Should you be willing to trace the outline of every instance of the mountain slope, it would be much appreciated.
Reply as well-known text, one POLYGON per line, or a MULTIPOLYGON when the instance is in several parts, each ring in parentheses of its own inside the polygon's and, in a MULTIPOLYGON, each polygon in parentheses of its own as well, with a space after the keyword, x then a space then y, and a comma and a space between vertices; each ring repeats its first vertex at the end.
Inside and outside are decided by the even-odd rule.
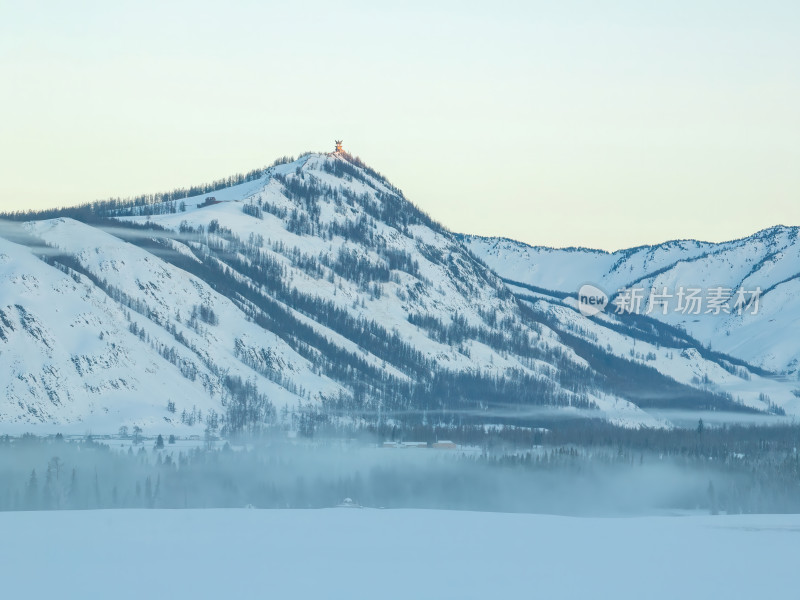
POLYGON ((257 172, 242 183, 197 196, 85 206, 46 220, 24 219, 15 237, 6 233, 0 275, 10 282, 1 299, 5 338, 0 337, 0 359, 14 381, 0 419, 98 426, 109 432, 122 425, 203 427, 233 433, 273 422, 309 433, 335 424, 369 422, 382 426, 421 423, 520 423, 532 425, 564 416, 601 418, 628 425, 664 425, 665 420, 646 411, 668 409, 762 412, 798 411, 790 384, 761 378, 757 372, 692 347, 692 341, 598 320, 588 326, 569 304, 553 296, 526 298, 526 289, 512 288, 470 253, 460 239, 422 213, 380 175, 347 154, 313 154, 257 172), (40 300, 29 295, 25 273, 37 276, 40 300), (117 357, 106 366, 99 357, 117 357), (59 370, 48 380, 50 366, 59 370))
MULTIPOLYGON (((208 396, 199 382, 183 378, 175 379, 172 365, 150 346, 139 343, 139 339, 129 329, 124 310, 84 278, 64 275, 33 256, 28 248, 0 239, 0 368, 6 376, 2 385, 4 402, 0 405, 0 420, 5 423, 89 421, 107 431, 114 431, 124 421, 133 420, 144 424, 162 419, 168 399, 183 397, 204 409, 209 409, 208 396), (167 381, 171 382, 167 394, 162 385, 167 381)), ((144 331, 157 338, 160 332, 149 323, 142 323, 144 331)))

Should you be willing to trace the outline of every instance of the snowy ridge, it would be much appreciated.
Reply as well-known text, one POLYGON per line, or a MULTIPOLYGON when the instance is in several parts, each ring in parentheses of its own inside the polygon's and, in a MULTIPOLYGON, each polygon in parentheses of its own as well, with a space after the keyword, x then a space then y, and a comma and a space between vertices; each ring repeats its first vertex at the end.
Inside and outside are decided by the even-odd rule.
POLYGON ((535 247, 505 239, 463 235, 462 239, 472 252, 505 279, 572 295, 585 283, 594 284, 610 295, 626 287, 642 287, 645 291, 644 303, 647 304, 651 288, 674 291, 681 286, 708 290, 719 286, 733 290, 762 290, 760 305, 757 314, 684 314, 671 310, 665 315, 658 309, 648 316, 682 329, 701 342, 720 352, 731 355, 768 370, 796 376, 800 370, 800 339, 797 335, 800 309, 796 299, 800 293, 800 244, 797 227, 776 226, 739 240, 717 244, 693 241, 678 241, 609 253, 584 249, 558 249, 535 247))
MULTIPOLYGON (((304 427, 333 413, 353 418, 427 419, 427 415, 480 415, 484 422, 503 422, 509 414, 590 416, 629 426, 665 426, 667 421, 648 412, 652 408, 800 413, 791 383, 763 379, 749 369, 684 346, 674 347, 634 329, 619 330, 601 320, 586 322, 567 301, 507 285, 500 276, 555 289, 572 285, 562 261, 571 255, 582 268, 578 281, 597 269, 625 282, 641 275, 637 268, 660 273, 679 259, 700 265, 708 247, 685 242, 617 256, 585 251, 549 251, 555 258, 526 280, 523 265, 540 250, 498 242, 481 255, 479 238, 461 239, 427 217, 378 174, 345 154, 309 154, 294 162, 270 168, 258 179, 171 204, 116 208, 111 213, 81 214, 21 224, 27 237, 0 239, 0 363, 10 376, 0 414, 2 422, 64 424, 113 432, 121 425, 196 427, 207 425, 234 427, 254 411, 267 420, 287 420, 287 410, 311 414, 304 427), (491 263, 506 247, 516 253, 503 270, 491 263), (549 282, 546 273, 560 273, 561 279, 549 282), (666 390, 659 399, 650 390, 666 390)), ((782 261, 739 269, 742 280, 769 271, 774 291, 794 284, 782 261)))

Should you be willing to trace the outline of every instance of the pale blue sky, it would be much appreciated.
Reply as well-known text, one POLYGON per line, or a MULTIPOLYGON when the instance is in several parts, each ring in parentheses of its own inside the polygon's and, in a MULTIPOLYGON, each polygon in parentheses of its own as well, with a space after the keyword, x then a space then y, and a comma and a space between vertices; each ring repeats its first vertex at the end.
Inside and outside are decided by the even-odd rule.
POLYGON ((772 224, 800 224, 800 3, 795 1, 551 2, 408 2, 388 8, 373 2, 55 2, 0 2, 0 209, 67 205, 94 199, 158 191, 203 182, 263 165, 282 155, 331 148, 334 137, 402 188, 408 197, 454 231, 507 236, 535 244, 592 246, 610 249, 685 237, 719 240, 741 236, 772 224))

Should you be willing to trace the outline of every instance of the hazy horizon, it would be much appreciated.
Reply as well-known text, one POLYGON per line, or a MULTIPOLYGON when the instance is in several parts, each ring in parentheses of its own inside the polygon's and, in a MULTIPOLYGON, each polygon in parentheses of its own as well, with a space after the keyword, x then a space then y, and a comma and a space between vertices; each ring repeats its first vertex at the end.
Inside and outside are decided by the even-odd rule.
POLYGON ((508 2, 490 8, 476 3, 409 4, 389 8, 358 2, 266 6, 253 2, 213 3, 11 4, 0 7, 0 75, 6 85, 0 101, 0 210, 38 209, 155 192, 201 183, 261 166, 281 155, 332 150, 334 139, 343 139, 346 149, 386 175, 412 201, 454 232, 513 238, 533 245, 586 247, 612 250, 682 238, 717 242, 744 237, 772 225, 800 225, 800 80, 800 6, 785 0, 762 3, 674 3, 664 7, 627 1, 601 7, 582 2, 552 4, 508 2))

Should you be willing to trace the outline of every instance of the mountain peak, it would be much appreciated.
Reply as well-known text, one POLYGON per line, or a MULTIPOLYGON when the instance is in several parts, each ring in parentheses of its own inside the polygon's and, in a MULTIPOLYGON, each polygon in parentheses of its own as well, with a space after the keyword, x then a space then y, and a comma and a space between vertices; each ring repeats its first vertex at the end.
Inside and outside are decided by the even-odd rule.
MULTIPOLYGON (((276 418, 281 409, 303 411, 308 422, 340 426, 334 414, 353 420, 379 411, 395 424, 418 423, 432 413, 449 420, 478 411, 504 424, 508 409, 597 417, 628 425, 664 425, 646 409, 679 401, 684 408, 763 411, 792 402, 787 383, 774 391, 745 365, 735 368, 703 351, 682 353, 696 343, 674 331, 625 329, 623 333, 581 316, 565 296, 535 296, 506 285, 498 275, 523 281, 488 260, 474 260, 474 239, 456 237, 408 201, 384 176, 346 152, 307 154, 208 185, 125 201, 96 203, 46 216, 69 217, 25 223, 30 248, 4 244, 8 260, 0 263, 0 365, 14 383, 4 418, 24 421, 85 423, 96 414, 109 415, 102 424, 168 423, 170 427, 194 427, 211 410, 231 432, 276 418), (28 277, 13 267, 22 251, 36 266, 28 277), (652 398, 653 382, 670 391, 662 398, 652 398), (52 395, 55 380, 67 381, 64 394, 52 395)), ((650 269, 687 250, 680 245, 655 255, 641 250, 624 257, 579 251, 552 253, 533 267, 562 278, 598 265, 626 277, 639 259, 650 269), (553 270, 542 269, 549 259, 558 263, 553 270)))

